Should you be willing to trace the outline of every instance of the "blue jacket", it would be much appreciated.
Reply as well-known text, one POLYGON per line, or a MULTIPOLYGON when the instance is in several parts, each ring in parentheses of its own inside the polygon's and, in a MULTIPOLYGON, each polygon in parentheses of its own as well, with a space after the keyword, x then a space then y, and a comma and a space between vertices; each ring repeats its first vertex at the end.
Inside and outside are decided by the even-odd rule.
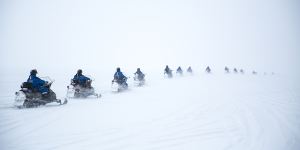
POLYGON ((114 75, 114 79, 119 80, 124 80, 128 78, 125 76, 124 75, 121 71, 119 72, 117 71, 114 75))
POLYGON ((42 93, 50 91, 49 90, 49 89, 45 87, 44 88, 44 84, 47 82, 39 78, 35 75, 30 75, 28 79, 27 78, 27 82, 31 83, 33 88, 33 89, 37 89, 38 91, 42 93))
POLYGON ((74 82, 80 84, 78 85, 83 85, 89 80, 91 79, 83 75, 80 75, 76 74, 73 79, 74 82))
POLYGON ((37 77, 35 76, 37 75, 30 75, 27 81, 27 82, 32 83, 32 87, 35 88, 37 88, 44 85, 44 84, 47 82, 37 77))

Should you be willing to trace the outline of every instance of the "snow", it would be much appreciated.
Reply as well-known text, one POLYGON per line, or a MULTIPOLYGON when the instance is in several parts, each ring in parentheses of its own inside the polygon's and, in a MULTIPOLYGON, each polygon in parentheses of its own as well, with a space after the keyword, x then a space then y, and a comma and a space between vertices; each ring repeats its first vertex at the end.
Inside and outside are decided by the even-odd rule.
POLYGON ((75 150, 79 149, 112 150, 141 150, 148 149, 179 150, 208 149, 219 150, 298 150, 300 141, 300 88, 299 84, 300 68, 300 33, 299 0, 253 0, 249 1, 225 0, 153 0, 149 1, 133 0, 42 0, 0 0, 0 150, 48 150, 52 149, 75 150), (48 76, 55 80, 52 86, 53 90, 61 100, 66 96, 67 86, 78 69, 82 69, 84 75, 89 75, 95 79, 92 84, 97 92, 102 94, 101 99, 70 99, 67 105, 59 106, 53 104, 33 109, 17 109, 12 106, 14 102, 14 93, 19 90, 20 84, 26 80, 31 69, 37 69, 40 77, 48 76), (112 76, 118 66, 129 77, 129 90, 121 93, 112 93, 111 88, 112 76), (195 72, 194 76, 176 77, 172 79, 165 79, 162 72, 166 64, 174 71, 179 65, 185 70, 190 64, 195 72), (134 88, 132 78, 138 66, 146 75, 146 86, 134 88), (224 66, 245 70, 245 74, 224 74, 224 66), (204 70, 208 65, 212 70, 212 74, 205 74, 204 70), (259 75, 250 74, 255 70, 259 75))
MULTIPOLYGON (((295 150, 299 148, 300 134, 300 122, 298 118, 300 114, 299 91, 300 87, 282 75, 266 75, 209 74, 199 73, 192 76, 176 77, 172 79, 164 79, 157 71, 157 75, 153 74, 147 76, 147 84, 143 87, 134 87, 132 80, 129 80, 130 90, 120 93, 111 93, 109 87, 99 89, 98 85, 94 87, 103 94, 101 99, 71 99, 67 105, 58 106, 54 104, 32 109, 17 109, 12 107, 13 95, 5 93, 1 93, 0 108, 0 148, 4 150, 9 149, 23 150, 44 149, 111 149, 121 150, 130 149, 166 149, 170 150, 193 149, 224 149, 237 150, 242 149, 257 150, 261 149, 284 150, 284 149, 295 150)), ((58 97, 64 97, 65 89, 52 89, 58 93, 58 97)), ((67 87, 63 84, 54 82, 61 87, 67 87)))

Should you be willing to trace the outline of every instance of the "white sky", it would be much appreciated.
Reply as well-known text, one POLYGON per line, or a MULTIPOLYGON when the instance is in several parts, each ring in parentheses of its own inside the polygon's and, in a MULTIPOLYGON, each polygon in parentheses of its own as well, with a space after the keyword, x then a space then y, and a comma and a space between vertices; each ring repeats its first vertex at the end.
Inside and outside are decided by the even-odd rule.
POLYGON ((226 65, 230 67, 242 67, 249 71, 253 69, 270 72, 272 71, 279 72, 278 68, 284 68, 284 71, 294 69, 299 70, 300 40, 299 2, 295 0, 153 0, 149 1, 137 0, 45 0, 0 0, 0 61, 2 70, 15 70, 21 68, 29 70, 34 67, 38 69, 45 68, 53 69, 76 68, 114 68, 118 66, 125 68, 156 68, 161 71, 166 64, 176 67, 180 65, 185 66, 192 65, 197 70, 203 69, 207 65, 221 69, 226 65))

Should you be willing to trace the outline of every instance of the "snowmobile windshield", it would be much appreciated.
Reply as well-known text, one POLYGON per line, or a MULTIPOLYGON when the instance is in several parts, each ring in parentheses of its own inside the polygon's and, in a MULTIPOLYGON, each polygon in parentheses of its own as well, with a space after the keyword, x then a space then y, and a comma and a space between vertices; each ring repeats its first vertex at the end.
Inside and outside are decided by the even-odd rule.
POLYGON ((56 81, 48 76, 44 76, 46 77, 40 77, 40 79, 41 79, 48 82, 49 83, 54 83, 52 82, 56 81))
POLYGON ((87 77, 91 80, 92 81, 96 80, 90 75, 83 75, 87 77))

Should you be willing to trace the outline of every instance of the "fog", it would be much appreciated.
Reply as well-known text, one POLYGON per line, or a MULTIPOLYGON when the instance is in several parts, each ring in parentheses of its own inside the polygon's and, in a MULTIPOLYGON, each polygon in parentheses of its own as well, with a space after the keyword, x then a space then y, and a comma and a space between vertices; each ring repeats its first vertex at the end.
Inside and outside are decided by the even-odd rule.
POLYGON ((117 67, 133 69, 137 67, 161 70, 167 64, 173 67, 180 65, 186 67, 190 65, 201 72, 208 64, 214 69, 223 70, 224 66, 243 68, 249 72, 253 70, 260 72, 273 72, 280 73, 298 70, 300 52, 299 11, 299 2, 295 0, 256 0, 242 1, 230 0, 226 1, 220 0, 162 0, 144 1, 130 0, 126 1, 118 0, 107 1, 87 0, 47 0, 43 1, 33 0, 0 0, 0 38, 1 68, 5 72, 12 72, 18 70, 27 74, 30 69, 35 68, 39 70, 57 70, 82 68, 87 69, 109 69, 117 67))
MULTIPOLYGON (((157 149, 172 150, 192 149, 269 150, 298 150, 300 135, 300 87, 299 83, 300 69, 300 16, 300 1, 294 0, 144 0, 0 0, 0 150, 78 149, 125 150, 157 149), (67 105, 60 105, 56 102, 30 109, 16 109, 14 101, 22 92, 15 95, 33 67, 37 69, 39 77, 49 76, 55 81, 51 87, 59 99, 68 101, 67 105), (79 68, 83 69, 83 74, 89 76, 93 80, 92 85, 101 98, 74 99, 67 96, 67 90, 70 80, 79 68), (116 67, 121 67, 122 71, 128 78, 129 89, 120 93, 112 92, 112 80, 116 67), (134 86, 132 74, 138 66, 146 75, 146 84, 142 87, 134 86), (171 79, 164 79, 163 72, 165 65, 169 65, 174 71, 180 64, 185 72, 183 76, 176 75, 171 79), (224 74, 224 66, 246 70, 244 74, 224 74), (185 71, 188 66, 192 66, 194 75, 189 75, 185 71), (204 73, 204 68, 209 65, 212 70, 211 74, 204 73), (249 74, 255 69, 259 75, 249 74)), ((20 101, 21 106, 26 102, 36 98, 23 95, 24 101, 20 101)))

